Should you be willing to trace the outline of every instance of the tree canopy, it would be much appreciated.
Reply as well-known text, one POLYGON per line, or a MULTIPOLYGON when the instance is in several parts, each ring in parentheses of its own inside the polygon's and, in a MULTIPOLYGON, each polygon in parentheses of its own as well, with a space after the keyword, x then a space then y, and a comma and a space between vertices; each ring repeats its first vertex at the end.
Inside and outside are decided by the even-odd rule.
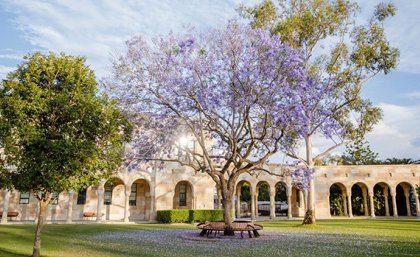
POLYGON ((108 176, 119 167, 123 153, 124 143, 130 139, 131 126, 125 114, 115 106, 115 102, 108 100, 106 96, 98 93, 96 80, 93 71, 86 66, 84 58, 62 54, 58 55, 51 53, 47 55, 35 53, 24 58, 24 62, 18 66, 16 70, 8 74, 7 79, 2 82, 0 88, 0 140, 3 152, 1 160, 2 168, 0 172, 0 178, 7 178, 6 186, 24 192, 33 192, 40 202, 38 217, 37 235, 34 246, 34 256, 39 256, 40 236, 45 209, 51 200, 53 193, 83 188, 96 183, 108 176))
POLYGON ((184 35, 171 35, 156 39, 151 44, 137 36, 127 42, 127 52, 114 62, 114 76, 107 83, 108 88, 124 108, 132 112, 137 131, 133 143, 131 159, 153 159, 177 162, 190 167, 198 172, 207 172, 222 190, 222 199, 225 209, 225 220, 228 224, 231 220, 231 207, 234 190, 238 178, 241 174, 262 171, 270 156, 279 151, 292 151, 298 137, 306 132, 307 117, 303 114, 308 110, 301 103, 306 101, 304 91, 316 92, 324 87, 315 80, 310 79, 304 63, 303 52, 281 42, 279 37, 264 30, 250 28, 236 21, 230 21, 226 28, 210 30, 202 34, 193 31, 184 35))
MULTIPOLYGON (((355 24, 359 8, 355 2, 341 0, 311 0, 307 1, 285 0, 279 0, 277 4, 269 0, 265 0, 254 7, 241 6, 240 11, 243 16, 248 19, 253 27, 266 29, 280 37, 282 42, 303 50, 304 65, 308 68, 314 79, 324 81, 325 86, 321 92, 317 94, 308 91, 312 96, 311 100, 300 103, 309 111, 305 113, 307 120, 307 134, 303 136, 306 151, 304 157, 297 152, 286 152, 290 156, 298 160, 311 169, 317 160, 321 159, 333 150, 341 146, 361 138, 377 124, 381 118, 381 110, 373 105, 370 101, 362 98, 360 92, 368 80, 380 73, 387 74, 396 67, 399 54, 398 50, 390 45, 384 33, 384 23, 387 18, 396 14, 396 7, 392 4, 381 4, 377 5, 371 19, 364 25, 355 24), (312 151, 313 140, 315 136, 325 137, 332 143, 315 155, 312 151), (331 122, 340 124, 339 130, 330 127, 331 122)), ((313 192, 308 192, 307 213, 304 223, 315 223, 315 217, 313 213, 313 192)))

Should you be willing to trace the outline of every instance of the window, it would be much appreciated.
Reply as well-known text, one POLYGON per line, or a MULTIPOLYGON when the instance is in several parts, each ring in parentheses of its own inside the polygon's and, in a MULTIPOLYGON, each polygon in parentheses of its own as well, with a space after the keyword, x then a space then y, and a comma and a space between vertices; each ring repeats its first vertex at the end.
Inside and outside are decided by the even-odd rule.
POLYGON ((53 199, 52 205, 56 205, 58 204, 59 194, 57 192, 53 192, 51 198, 52 199, 53 199))
POLYGON ((129 204, 130 206, 134 206, 136 205, 137 189, 137 184, 135 183, 133 183, 131 187, 131 192, 129 198, 129 204))
POLYGON ((112 194, 113 186, 109 184, 105 184, 104 189, 105 189, 104 196, 104 204, 106 205, 110 205, 112 202, 112 194))
POLYGON ((180 185, 179 202, 179 206, 186 206, 187 204, 187 200, 186 202, 187 198, 186 189, 186 184, 182 184, 180 185))
POLYGON ((84 205, 86 202, 86 191, 88 190, 84 189, 82 191, 81 189, 78 193, 77 202, 78 205, 84 205))
POLYGON ((19 204, 27 204, 29 203, 30 193, 28 192, 22 192, 21 191, 20 196, 19 204))

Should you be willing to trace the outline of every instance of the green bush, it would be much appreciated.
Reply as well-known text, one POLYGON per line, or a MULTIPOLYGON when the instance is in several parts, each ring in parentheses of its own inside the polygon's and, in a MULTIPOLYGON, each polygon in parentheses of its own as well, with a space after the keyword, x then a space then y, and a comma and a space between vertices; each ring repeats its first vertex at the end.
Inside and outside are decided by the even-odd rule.
POLYGON ((222 221, 223 219, 223 210, 219 210, 219 209, 214 210, 210 209, 212 210, 190 210, 189 217, 189 221, 191 222, 195 222, 214 221, 222 221))
POLYGON ((223 220, 223 210, 196 210, 176 209, 171 210, 161 210, 157 211, 157 221, 161 223, 176 223, 187 222, 191 223, 193 222, 214 221, 219 221, 223 220))
POLYGON ((175 209, 173 210, 165 210, 157 211, 157 221, 161 223, 172 223, 189 222, 189 210, 179 209, 175 209))

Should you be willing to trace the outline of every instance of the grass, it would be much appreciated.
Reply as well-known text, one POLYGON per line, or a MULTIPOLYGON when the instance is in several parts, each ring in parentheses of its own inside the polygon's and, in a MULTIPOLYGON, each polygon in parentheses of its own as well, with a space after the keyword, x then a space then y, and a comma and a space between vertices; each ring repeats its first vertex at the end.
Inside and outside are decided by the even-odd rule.
MULTIPOLYGON (((58 225, 45 225, 42 237, 42 256, 200 256, 368 256, 420 256, 420 219, 376 220, 321 220, 314 226, 302 226, 299 221, 288 221, 260 222, 265 226, 260 239, 196 241, 185 239, 184 235, 198 233, 194 225, 186 224, 167 225, 155 224, 122 225, 108 224, 58 225)), ((8 225, 0 227, 0 256, 29 256, 31 252, 35 225, 8 225)))

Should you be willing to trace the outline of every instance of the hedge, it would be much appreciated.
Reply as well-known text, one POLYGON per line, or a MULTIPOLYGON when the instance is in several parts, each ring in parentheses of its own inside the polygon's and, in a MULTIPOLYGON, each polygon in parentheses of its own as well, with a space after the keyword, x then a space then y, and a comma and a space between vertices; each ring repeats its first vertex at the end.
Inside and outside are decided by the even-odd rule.
POLYGON ((161 210, 157 211, 157 221, 161 223, 171 223, 190 222, 188 223, 197 222, 201 222, 210 220, 215 221, 219 221, 223 220, 223 210, 198 210, 176 209, 171 210, 161 210))

